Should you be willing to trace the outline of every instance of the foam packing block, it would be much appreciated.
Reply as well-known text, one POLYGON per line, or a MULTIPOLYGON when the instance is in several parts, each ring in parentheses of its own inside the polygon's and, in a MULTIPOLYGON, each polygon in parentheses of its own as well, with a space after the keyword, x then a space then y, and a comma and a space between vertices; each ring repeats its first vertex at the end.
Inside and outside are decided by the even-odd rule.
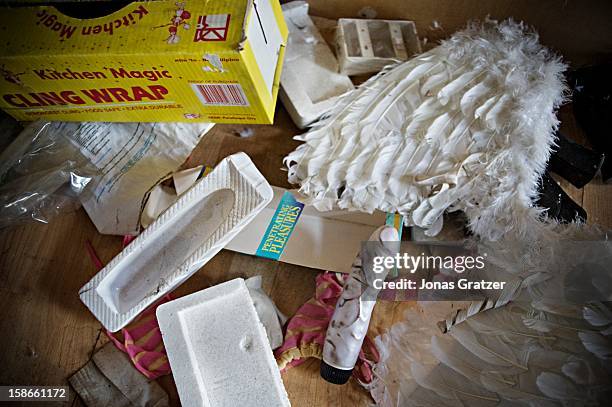
POLYGON ((281 77, 281 86, 279 97, 296 125, 302 129, 309 125, 334 106, 337 97, 355 88, 347 75, 340 74, 337 59, 308 14, 309 5, 303 1, 294 1, 282 5, 283 12, 289 31, 289 36, 284 65, 281 77))
POLYGON ((166 210, 143 232, 86 284, 79 291, 81 300, 107 329, 114 332, 125 326, 147 307, 185 281, 215 255, 241 231, 272 200, 273 192, 268 183, 245 153, 237 153, 222 160, 209 175, 201 179, 166 210))
POLYGON ((209 288, 164 304, 157 308, 157 315, 163 339, 181 402, 184 407, 291 406, 263 326, 258 317, 244 279, 238 278, 209 288))

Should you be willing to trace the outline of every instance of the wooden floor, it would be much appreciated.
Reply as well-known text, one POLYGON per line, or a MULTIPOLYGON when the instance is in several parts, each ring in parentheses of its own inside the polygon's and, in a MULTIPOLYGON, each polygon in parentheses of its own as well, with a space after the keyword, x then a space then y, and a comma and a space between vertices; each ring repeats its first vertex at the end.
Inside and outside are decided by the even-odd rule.
MULTIPOLYGON (((95 274, 96 270, 86 253, 85 242, 89 239, 105 264, 121 250, 121 237, 99 235, 84 210, 52 220, 49 224, 32 224, 10 228, 0 232, 0 385, 65 385, 67 378, 87 362, 94 351, 108 341, 95 318, 81 303, 77 294, 80 287, 95 274)), ((285 315, 290 315, 314 293, 314 277, 318 271, 226 251, 222 252, 175 291, 176 295, 184 295, 236 277, 246 277, 263 274, 264 287, 285 315)), ((256 134, 250 138, 239 138, 236 133, 240 126, 219 125, 205 137, 189 160, 188 166, 200 164, 213 165, 227 155, 239 151, 248 153, 266 178, 274 185, 286 186, 286 173, 280 170, 283 156, 298 145, 290 137, 298 133, 283 110, 279 107, 276 126, 253 126, 256 134)), ((348 406, 365 405, 370 402, 368 394, 352 381, 346 386, 331 386, 318 377, 318 360, 312 360, 287 372, 283 378, 293 406, 348 406)), ((588 212, 589 220, 612 228, 612 187, 595 180, 580 191, 561 181, 565 190, 588 212)), ((377 305, 371 333, 381 332, 401 317, 403 310, 412 304, 382 302, 377 305)), ((575 126, 570 108, 562 109, 563 131, 582 141, 581 133, 575 126)), ((170 394, 173 405, 180 405, 171 376, 166 376, 159 381, 170 394)), ((69 405, 82 405, 72 393, 69 405)))

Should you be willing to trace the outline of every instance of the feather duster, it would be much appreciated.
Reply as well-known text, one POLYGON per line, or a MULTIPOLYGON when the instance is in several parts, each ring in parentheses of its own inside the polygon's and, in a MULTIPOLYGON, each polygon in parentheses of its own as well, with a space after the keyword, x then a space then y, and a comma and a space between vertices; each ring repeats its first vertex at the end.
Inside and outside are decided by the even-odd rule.
POLYGON ((320 210, 329 210, 336 206, 368 212, 375 210, 402 213, 408 224, 426 228, 432 236, 442 228, 442 213, 447 210, 466 211, 472 231, 485 238, 497 239, 513 228, 521 231, 540 218, 542 210, 533 206, 538 184, 545 167, 558 125, 555 110, 563 100, 565 85, 561 77, 566 65, 538 43, 538 36, 523 25, 510 20, 499 23, 489 20, 481 24, 473 23, 435 48, 404 63, 388 67, 358 88, 342 97, 331 110, 305 134, 295 138, 305 142, 285 158, 289 181, 301 185, 300 191, 320 210))

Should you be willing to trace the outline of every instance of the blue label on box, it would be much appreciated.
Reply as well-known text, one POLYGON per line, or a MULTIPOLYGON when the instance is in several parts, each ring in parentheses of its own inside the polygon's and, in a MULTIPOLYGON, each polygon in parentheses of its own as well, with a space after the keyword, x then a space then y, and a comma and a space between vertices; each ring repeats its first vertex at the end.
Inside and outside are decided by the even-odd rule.
POLYGON ((271 220, 256 252, 257 256, 278 260, 282 253, 295 227, 303 209, 304 205, 296 200, 290 192, 286 191, 283 196, 271 220))
MULTIPOLYGON (((402 215, 395 213, 386 213, 386 225, 394 227, 397 230, 399 239, 401 241, 403 226, 404 218, 402 215)), ((398 270, 394 267, 391 271, 391 277, 398 277, 398 270)))
POLYGON ((402 215, 395 213, 387 213, 386 216, 386 225, 394 227, 398 232, 399 238, 401 242, 404 218, 402 215))

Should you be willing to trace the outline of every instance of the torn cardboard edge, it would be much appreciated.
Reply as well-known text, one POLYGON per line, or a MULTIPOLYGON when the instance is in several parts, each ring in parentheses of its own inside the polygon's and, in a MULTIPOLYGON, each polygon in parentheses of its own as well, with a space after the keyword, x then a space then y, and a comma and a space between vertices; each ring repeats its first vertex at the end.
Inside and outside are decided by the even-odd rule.
POLYGON ((148 227, 163 212, 179 199, 179 197, 189 190, 194 183, 202 176, 206 175, 213 169, 210 167, 205 167, 202 165, 176 172, 162 180, 150 190, 144 204, 140 217, 140 226, 144 228, 148 227), (166 181, 172 179, 172 183, 173 187, 165 185, 166 181))
POLYGON ((262 323, 259 318, 244 280, 238 278, 158 306, 157 315, 162 335, 182 405, 188 407, 232 405, 290 406, 289 400, 262 323))
POLYGON ((280 98, 295 124, 302 129, 312 123, 333 106, 337 97, 354 88, 350 78, 346 75, 338 73, 338 61, 308 14, 308 3, 301 1, 295 1, 282 5, 283 13, 289 32, 285 61, 281 78, 280 98))
POLYGON ((178 286, 205 264, 248 224, 272 199, 273 193, 270 186, 245 153, 239 153, 226 158, 207 176, 199 181, 83 287, 79 292, 80 298, 106 329, 114 332, 125 326, 149 305, 178 286))

